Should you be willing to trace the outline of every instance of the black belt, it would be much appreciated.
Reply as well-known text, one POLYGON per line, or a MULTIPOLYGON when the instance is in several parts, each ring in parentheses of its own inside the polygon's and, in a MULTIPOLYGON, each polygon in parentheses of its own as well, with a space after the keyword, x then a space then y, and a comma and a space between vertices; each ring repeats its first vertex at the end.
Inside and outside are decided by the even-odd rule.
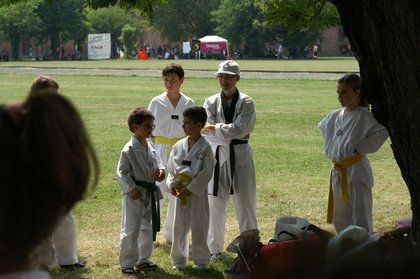
MULTIPOLYGON (((244 144, 248 144, 248 140, 232 139, 230 145, 229 144, 230 158, 230 162, 231 180, 231 184, 230 195, 234 194, 233 183, 234 176, 235 170, 235 153, 234 146, 237 145, 244 144)), ((220 145, 216 148, 216 152, 215 156, 216 162, 214 170, 213 189, 213 196, 217 196, 218 192, 219 180, 220 165, 219 156, 219 149, 220 145)))

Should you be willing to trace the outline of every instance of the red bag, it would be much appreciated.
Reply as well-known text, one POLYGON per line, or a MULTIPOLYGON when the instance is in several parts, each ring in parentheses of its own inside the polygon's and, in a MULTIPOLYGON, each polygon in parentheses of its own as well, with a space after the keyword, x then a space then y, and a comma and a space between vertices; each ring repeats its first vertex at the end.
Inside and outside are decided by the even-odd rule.
POLYGON ((253 278, 302 278, 309 274, 316 274, 317 271, 321 271, 325 258, 328 240, 332 235, 312 225, 304 231, 311 230, 311 233, 305 232, 295 239, 276 242, 270 242, 259 250, 259 255, 253 274, 253 278))

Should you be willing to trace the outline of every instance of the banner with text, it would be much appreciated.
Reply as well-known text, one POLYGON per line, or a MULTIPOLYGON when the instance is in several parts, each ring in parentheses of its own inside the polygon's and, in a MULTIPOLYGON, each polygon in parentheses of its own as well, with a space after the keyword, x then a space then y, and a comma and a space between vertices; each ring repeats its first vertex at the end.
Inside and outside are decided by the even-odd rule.
POLYGON ((102 34, 88 34, 88 60, 106 59, 110 59, 111 57, 111 37, 110 33, 106 33, 102 34))

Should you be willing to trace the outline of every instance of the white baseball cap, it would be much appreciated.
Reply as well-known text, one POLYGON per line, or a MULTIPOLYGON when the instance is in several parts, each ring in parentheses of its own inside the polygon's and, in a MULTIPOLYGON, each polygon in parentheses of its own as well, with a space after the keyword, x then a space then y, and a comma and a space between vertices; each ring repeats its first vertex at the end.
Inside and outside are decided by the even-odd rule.
POLYGON ((215 73, 218 74, 223 74, 236 75, 240 76, 240 70, 239 66, 235 61, 231 60, 227 60, 219 64, 219 67, 217 72, 215 73))

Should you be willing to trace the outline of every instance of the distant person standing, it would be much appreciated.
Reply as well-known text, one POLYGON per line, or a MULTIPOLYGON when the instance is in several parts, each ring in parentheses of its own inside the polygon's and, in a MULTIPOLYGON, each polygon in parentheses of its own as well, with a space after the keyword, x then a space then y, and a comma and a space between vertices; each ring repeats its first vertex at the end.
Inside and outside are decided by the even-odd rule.
POLYGON ((382 125, 378 123, 368 108, 368 103, 362 91, 362 83, 360 77, 355 74, 347 74, 338 80, 337 88, 338 100, 343 108, 330 112, 319 124, 324 140, 325 155, 332 160, 334 166, 331 172, 327 219, 328 223, 333 223, 337 233, 352 225, 360 226, 373 233, 372 214, 372 199, 373 173, 367 154, 376 152, 383 144, 388 137, 388 132, 382 125))
POLYGON ((256 207, 256 181, 252 147, 248 142, 256 121, 255 106, 251 97, 239 91, 236 85, 240 78, 240 67, 234 60, 227 60, 220 64, 217 73, 217 77, 221 88, 221 92, 207 98, 203 104, 208 116, 207 123, 202 132, 212 145, 217 160, 213 176, 213 180, 209 185, 210 224, 208 244, 213 258, 217 258, 223 250, 226 222, 226 217, 230 194, 233 195, 233 199, 240 232, 257 228, 256 207))
MULTIPOLYGON (((157 152, 162 161, 164 166, 166 166, 168 158, 174 144, 185 136, 183 128, 183 113, 186 108, 193 107, 195 104, 193 100, 180 92, 184 79, 184 71, 181 65, 173 63, 166 66, 162 71, 163 81, 166 91, 152 99, 148 108, 154 116, 156 125, 152 138, 157 152)), ((163 236, 168 243, 172 243, 172 235, 174 216, 174 210, 175 198, 167 191, 165 181, 158 183, 164 197, 168 197, 169 203, 167 214, 163 230, 163 236)), ((161 207, 164 205, 162 201, 161 207)))
POLYGON ((284 51, 284 50, 283 46, 280 42, 278 50, 278 54, 277 58, 279 59, 283 59, 284 51))
POLYGON ((320 45, 316 44, 313 46, 313 58, 318 58, 319 56, 319 46, 320 45))

